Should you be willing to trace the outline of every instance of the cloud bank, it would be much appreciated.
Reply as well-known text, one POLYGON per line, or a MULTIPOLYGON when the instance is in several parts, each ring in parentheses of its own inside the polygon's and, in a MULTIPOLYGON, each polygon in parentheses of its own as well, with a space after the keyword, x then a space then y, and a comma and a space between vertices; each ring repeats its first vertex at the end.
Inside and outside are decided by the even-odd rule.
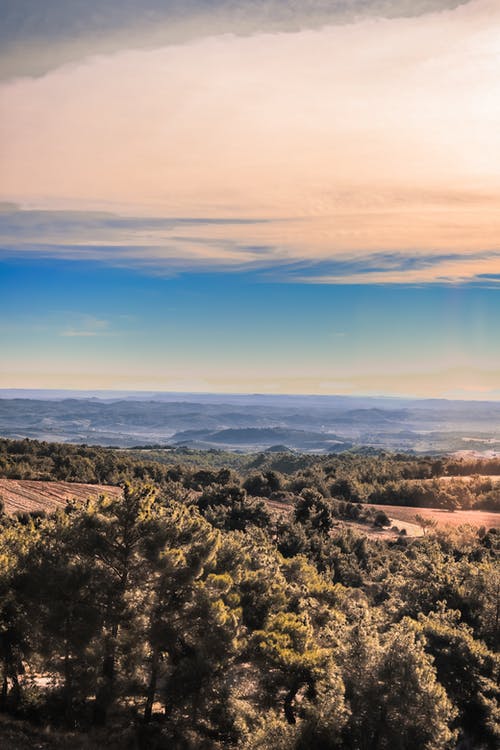
MULTIPOLYGON (((75 56, 76 63, 53 69, 42 77, 7 80, 0 87, 0 200, 19 203, 21 210, 7 204, 0 217, 2 254, 94 261, 166 273, 194 270, 257 271, 279 280, 312 283, 496 283, 500 272, 500 7, 497 0, 458 2, 263 2, 253 2, 141 3, 142 17, 161 29, 159 18, 168 18, 168 29, 208 12, 215 23, 222 18, 231 34, 211 36, 211 25, 200 24, 191 40, 179 45, 117 47, 113 55, 75 56), (243 36, 242 16, 256 22, 251 35, 243 36), (281 33, 293 20, 295 33, 281 33)), ((122 27, 132 46, 135 32, 142 34, 137 2, 25 3, 3 3, 13 47, 9 59, 26 58, 36 37, 50 53, 68 40, 73 50, 97 23, 105 39, 122 27)))
POLYGON ((467 0, 310 0, 303 2, 296 0, 169 0, 29 0, 0 0, 1 23, 0 30, 0 78, 27 75, 42 75, 60 65, 92 55, 113 53, 121 49, 143 49, 183 43, 198 38, 223 34, 248 35, 263 32, 293 32, 336 24, 343 24, 369 17, 389 18, 396 17, 409 17, 455 8, 467 0))

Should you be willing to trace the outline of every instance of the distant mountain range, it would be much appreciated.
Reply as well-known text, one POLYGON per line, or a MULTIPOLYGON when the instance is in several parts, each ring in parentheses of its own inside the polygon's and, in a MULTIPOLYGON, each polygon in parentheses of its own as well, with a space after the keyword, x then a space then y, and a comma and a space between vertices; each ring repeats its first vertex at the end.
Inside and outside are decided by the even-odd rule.
POLYGON ((140 444, 189 447, 203 449, 217 448, 249 451, 279 448, 315 452, 336 452, 359 447, 406 451, 440 453, 462 451, 472 451, 489 455, 500 452, 500 402, 454 401, 439 399, 410 399, 382 397, 238 395, 174 393, 42 391, 0 390, 0 435, 13 438, 29 437, 43 440, 129 447, 140 444))

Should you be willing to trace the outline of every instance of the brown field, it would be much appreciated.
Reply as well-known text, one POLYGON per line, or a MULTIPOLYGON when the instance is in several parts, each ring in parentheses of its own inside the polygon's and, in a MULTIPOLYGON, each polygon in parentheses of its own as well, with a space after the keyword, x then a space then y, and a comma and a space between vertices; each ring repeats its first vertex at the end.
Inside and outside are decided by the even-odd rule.
MULTIPOLYGON (((453 512, 441 509, 421 508, 410 506, 374 505, 372 507, 385 512, 390 517, 394 524, 400 528, 408 526, 416 526, 420 535, 422 532, 415 519, 417 514, 425 518, 433 519, 437 522, 438 527, 442 527, 449 526, 456 527, 467 524, 479 527, 483 526, 487 529, 492 528, 500 528, 500 513, 486 511, 472 510, 457 510, 453 512)), ((413 535, 413 531, 407 528, 407 533, 413 535)))
MULTIPOLYGON (((41 510, 48 512, 64 506, 70 499, 85 500, 103 494, 118 496, 121 492, 121 488, 112 486, 54 481, 0 479, 0 497, 3 501, 5 513, 26 512, 41 510)), ((408 536, 421 536, 423 531, 414 518, 417 514, 437 521, 437 525, 442 528, 448 526, 456 527, 467 524, 478 527, 493 528, 500 528, 500 513, 469 510, 459 510, 452 512, 446 510, 408 506, 371 505, 378 510, 382 510, 390 517, 392 524, 400 530, 404 528, 408 536)), ((346 520, 338 521, 339 526, 350 526, 371 536, 382 537, 394 537, 397 533, 390 529, 375 529, 368 525, 346 520)), ((288 503, 266 500, 267 505, 271 511, 280 514, 291 512, 292 506, 288 503)))
MULTIPOLYGON (((436 478, 440 481, 450 482, 451 481, 463 481, 468 482, 472 480, 478 479, 483 480, 491 480, 492 483, 496 483, 500 482, 500 475, 481 475, 476 475, 450 476, 444 476, 436 478)), ((426 480, 429 481, 434 481, 432 480, 426 480)))
POLYGON ((64 507, 68 501, 73 499, 84 500, 104 494, 118 496, 122 490, 118 487, 90 484, 65 482, 61 481, 39 481, 4 479, 0 479, 0 496, 4 504, 4 511, 9 514, 17 512, 30 512, 40 510, 50 512, 60 507, 64 507))
MULTIPOLYGON (((469 510, 459 510, 452 512, 440 509, 422 508, 411 506, 397 506, 372 504, 371 507, 385 512, 391 520, 391 525, 397 527, 398 531, 388 528, 381 529, 372 527, 368 524, 344 519, 337 521, 336 526, 341 527, 350 527, 373 538, 396 538, 400 529, 404 529, 408 537, 418 537, 423 535, 423 530, 414 517, 417 515, 437 521, 438 528, 443 528, 447 526, 458 527, 466 524, 478 527, 483 526, 487 529, 494 528, 500 528, 500 513, 469 510)), ((265 500, 266 504, 270 510, 278 514, 289 514, 293 508, 292 504, 271 500, 265 500)))

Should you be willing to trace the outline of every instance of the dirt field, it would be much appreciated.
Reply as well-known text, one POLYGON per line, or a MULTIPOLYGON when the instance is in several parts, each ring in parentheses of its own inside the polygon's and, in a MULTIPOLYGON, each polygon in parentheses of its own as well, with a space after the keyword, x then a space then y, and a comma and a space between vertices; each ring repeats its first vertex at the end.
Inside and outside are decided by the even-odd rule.
MULTIPOLYGON (((50 481, 13 480, 0 478, 0 497, 3 501, 5 513, 28 512, 39 510, 52 511, 59 507, 63 507, 71 499, 83 500, 103 494, 118 496, 121 492, 120 488, 112 486, 50 481)), ((423 531, 414 518, 417 514, 437 521, 439 527, 451 526, 455 527, 466 524, 491 528, 500 528, 500 513, 468 510, 458 510, 453 512, 438 509, 385 505, 372 505, 378 510, 383 510, 390 518, 393 526, 406 530, 407 535, 412 537, 421 536, 423 531)), ((350 526, 371 536, 392 538, 398 534, 390 529, 375 529, 366 524, 361 524, 351 521, 339 521, 339 525, 350 526)), ((274 513, 289 514, 293 507, 287 503, 267 500, 266 504, 274 513)))
POLYGON ((48 481, 14 480, 0 478, 0 496, 4 504, 4 511, 10 514, 18 511, 29 512, 40 510, 50 512, 59 507, 64 507, 69 500, 74 499, 83 500, 103 494, 118 496, 122 490, 117 487, 90 484, 48 481))
MULTIPOLYGON (((345 526, 350 527, 373 538, 396 538, 400 530, 404 529, 408 537, 418 537, 423 535, 422 527, 417 523, 415 516, 417 515, 437 521, 437 526, 443 528, 447 526, 457 527, 466 524, 478 527, 483 526, 487 529, 494 528, 500 528, 500 513, 469 510, 460 510, 452 512, 446 510, 414 507, 385 505, 371 505, 375 509, 384 511, 391 520, 391 526, 397 527, 397 532, 391 528, 379 529, 372 527, 371 525, 343 519, 336 522, 339 527, 345 526)), ((281 515, 291 513, 293 507, 289 504, 266 500, 266 504, 270 510, 281 515)))
MULTIPOLYGON (((487 529, 492 528, 500 528, 500 513, 470 510, 459 510, 451 512, 446 510, 438 509, 385 505, 373 505, 377 510, 381 510, 387 513, 396 526, 402 528, 403 524, 414 526, 422 533, 415 519, 416 514, 437 521, 438 527, 450 526, 457 527, 466 524, 473 525, 479 527, 483 526, 487 529)), ((412 530, 407 529, 407 533, 413 535, 412 530)))

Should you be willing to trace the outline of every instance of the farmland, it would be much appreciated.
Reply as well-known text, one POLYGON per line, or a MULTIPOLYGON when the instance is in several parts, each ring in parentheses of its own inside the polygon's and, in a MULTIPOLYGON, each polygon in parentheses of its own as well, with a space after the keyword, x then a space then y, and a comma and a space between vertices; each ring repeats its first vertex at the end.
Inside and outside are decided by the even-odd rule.
MULTIPOLYGON (((424 508, 413 506, 406 506, 372 504, 368 507, 385 512, 391 520, 392 527, 397 527, 397 531, 392 528, 375 528, 360 522, 343 520, 339 522, 339 526, 347 526, 361 533, 365 533, 374 538, 395 538, 401 529, 410 537, 418 537, 423 535, 422 528, 416 519, 416 515, 436 522, 436 528, 457 527, 465 525, 470 525, 478 528, 483 527, 487 529, 493 528, 500 529, 500 513, 475 510, 463 510, 451 511, 442 509, 424 508)), ((289 503, 284 503, 274 500, 267 500, 266 504, 270 511, 280 515, 293 512, 293 505, 289 503)))
POLYGON ((439 529, 449 526, 456 528, 463 525, 471 525, 476 527, 495 528, 500 528, 500 513, 472 510, 462 510, 450 511, 442 509, 411 507, 413 506, 403 506, 373 505, 378 510, 386 512, 396 526, 406 529, 408 535, 417 536, 422 534, 421 528, 416 520, 416 515, 436 522, 439 529))
POLYGON ((83 501, 104 494, 118 496, 121 492, 121 488, 101 485, 60 481, 39 481, 6 479, 0 478, 0 497, 3 501, 5 512, 9 514, 20 512, 31 512, 40 511, 51 512, 66 505, 68 501, 75 499, 83 501))
MULTIPOLYGON (((9 514, 20 512, 52 511, 65 506, 68 501, 75 500, 84 501, 91 498, 96 498, 100 495, 117 496, 122 492, 119 487, 107 485, 60 481, 17 480, 0 478, 0 497, 3 501, 5 512, 9 514)), ((500 528, 500 513, 476 510, 459 510, 451 511, 443 509, 393 505, 371 504, 376 510, 386 512, 392 523, 399 530, 404 530, 409 537, 418 537, 424 533, 416 520, 416 515, 436 522, 438 528, 452 527, 456 528, 463 525, 489 528, 500 528)), ((342 522, 362 533, 366 533, 373 537, 394 537, 398 533, 390 529, 373 529, 368 525, 351 521, 342 522)), ((294 509, 292 504, 267 499, 266 504, 269 510, 282 514, 288 514, 294 509)))

